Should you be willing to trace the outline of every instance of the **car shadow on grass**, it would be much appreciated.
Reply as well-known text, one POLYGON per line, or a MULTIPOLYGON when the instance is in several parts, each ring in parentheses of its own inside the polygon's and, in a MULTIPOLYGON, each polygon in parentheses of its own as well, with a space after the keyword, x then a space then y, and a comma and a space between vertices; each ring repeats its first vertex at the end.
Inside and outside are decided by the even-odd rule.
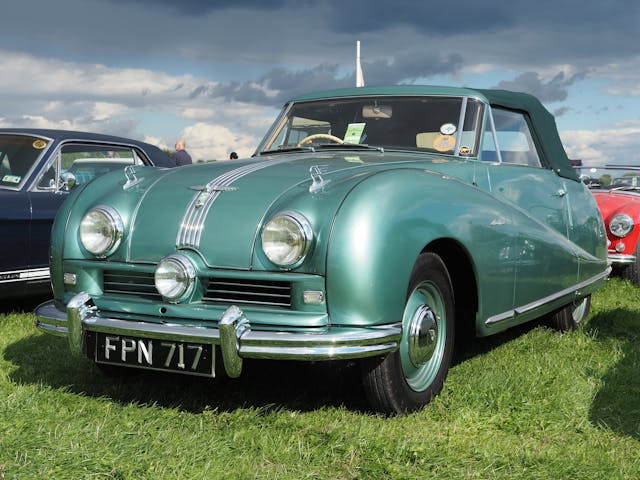
POLYGON ((457 337, 453 362, 453 366, 459 364, 471 359, 485 354, 499 347, 523 336, 535 329, 544 326, 544 319, 525 323, 486 337, 477 337, 471 327, 464 330, 458 329, 456 332, 457 337))
MULTIPOLYGON (((7 346, 4 357, 18 367, 10 373, 10 379, 19 384, 44 385, 74 393, 94 397, 109 398, 122 404, 137 403, 169 408, 176 408, 195 413, 207 410, 232 411, 241 408, 256 408, 270 410, 312 411, 317 409, 334 407, 367 414, 373 413, 366 399, 361 380, 361 370, 356 362, 336 361, 315 363, 290 361, 245 360, 242 375, 235 380, 224 376, 221 359, 217 357, 217 377, 213 379, 124 368, 117 369, 120 374, 105 373, 85 357, 75 357, 71 354, 66 339, 42 334, 33 334, 7 346)), ((528 324, 485 338, 477 338, 464 344, 454 359, 453 365, 485 353, 530 331, 536 324, 528 324)))
POLYGON ((621 360, 607 371, 602 380, 602 386, 593 399, 590 410, 590 419, 593 424, 608 428, 620 434, 640 439, 640 315, 636 312, 618 308, 601 313, 592 317, 586 327, 587 331, 594 339, 605 342, 613 340, 621 347, 621 360))
MULTIPOLYGON (((360 369, 352 362, 318 362, 314 363, 267 361, 245 361, 242 375, 236 379, 229 378, 217 371, 218 376, 214 379, 122 368, 119 375, 105 374, 86 358, 71 356, 66 339, 42 334, 34 334, 6 347, 4 358, 18 367, 10 373, 10 379, 17 384, 45 385, 77 394, 111 399, 122 404, 147 404, 167 408, 176 408, 195 413, 206 410, 231 411, 241 408, 255 408, 269 410, 311 411, 327 407, 342 407, 355 412, 370 413, 360 380, 360 369)), ((217 358, 218 366, 222 366, 221 360, 217 358)))

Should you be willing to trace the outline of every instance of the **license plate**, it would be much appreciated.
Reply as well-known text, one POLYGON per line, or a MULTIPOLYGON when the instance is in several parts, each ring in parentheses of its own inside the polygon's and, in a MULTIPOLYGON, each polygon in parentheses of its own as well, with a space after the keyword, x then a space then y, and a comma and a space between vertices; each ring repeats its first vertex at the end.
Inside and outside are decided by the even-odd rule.
POLYGON ((101 333, 97 333, 96 344, 95 361, 101 363, 181 373, 193 375, 214 377, 214 345, 206 344, 144 338, 101 333))

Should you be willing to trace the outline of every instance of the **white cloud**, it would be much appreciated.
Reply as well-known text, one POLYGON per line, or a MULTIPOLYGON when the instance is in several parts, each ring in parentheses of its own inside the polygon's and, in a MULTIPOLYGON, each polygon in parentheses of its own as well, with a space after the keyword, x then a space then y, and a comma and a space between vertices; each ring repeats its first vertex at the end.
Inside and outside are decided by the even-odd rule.
POLYGON ((560 135, 568 155, 572 159, 581 159, 585 165, 608 164, 640 164, 640 121, 628 121, 617 125, 613 125, 611 129, 601 130, 577 130, 561 131, 560 135))
POLYGON ((11 71, 12 75, 0 76, 0 99, 3 105, 1 126, 52 128, 91 131, 141 138, 162 148, 172 149, 177 135, 183 136, 189 145, 188 149, 195 160, 227 159, 232 150, 244 157, 252 154, 263 132, 268 128, 276 114, 276 109, 246 103, 230 102, 207 95, 191 95, 197 88, 210 88, 214 83, 188 75, 174 76, 145 69, 125 68, 111 68, 98 64, 79 63, 45 58, 0 49, 0 71, 11 71))
POLYGON ((156 97, 171 96, 183 96, 188 93, 189 86, 201 85, 203 81, 197 82, 190 74, 177 77, 145 69, 127 68, 110 68, 102 64, 79 63, 39 57, 29 54, 0 50, 0 71, 12 73, 0 76, 0 91, 9 91, 16 95, 29 95, 33 96, 52 95, 59 97, 71 96, 76 98, 80 96, 89 96, 97 98, 135 98, 139 100, 147 97, 147 103, 156 97))
POLYGON ((225 160, 229 158, 229 154, 233 151, 237 152, 240 157, 248 157, 253 153, 259 139, 249 134, 237 132, 233 132, 228 128, 220 125, 210 124, 199 122, 184 129, 182 135, 187 145, 186 149, 190 154, 194 161, 201 160, 225 160))
POLYGON ((214 111, 210 108, 189 107, 181 111, 180 116, 187 119, 196 120, 200 121, 211 120, 215 115, 214 111))
POLYGON ((128 106, 116 103, 102 102, 96 102, 93 106, 92 115, 93 119, 98 121, 105 120, 115 116, 120 115, 128 111, 128 106))
POLYGON ((37 115, 24 115, 20 118, 28 125, 34 128, 53 129, 63 129, 72 130, 77 129, 72 122, 68 120, 56 121, 52 121, 43 116, 37 115))
POLYGON ((145 136, 142 141, 156 146, 161 149, 166 150, 172 150, 171 146, 167 143, 162 138, 154 136, 145 136))

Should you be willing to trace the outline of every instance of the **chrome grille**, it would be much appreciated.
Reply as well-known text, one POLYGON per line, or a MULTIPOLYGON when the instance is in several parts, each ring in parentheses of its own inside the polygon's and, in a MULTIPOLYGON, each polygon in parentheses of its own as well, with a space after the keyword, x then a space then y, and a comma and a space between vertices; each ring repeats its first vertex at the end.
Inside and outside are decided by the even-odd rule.
MULTIPOLYGON (((204 280, 206 287, 202 300, 203 303, 214 304, 218 303, 225 304, 268 306, 284 308, 291 308, 291 283, 286 281, 277 281, 257 279, 236 279, 213 277, 204 280)), ((155 288, 154 274, 147 272, 120 271, 114 270, 104 270, 103 275, 103 290, 105 295, 123 295, 159 301, 163 300, 155 288)))
POLYGON ((103 274, 103 290, 105 295, 115 294, 120 295, 134 296, 154 300, 162 300, 162 298, 155 288, 154 277, 154 273, 127 271, 110 271, 106 270, 103 274))
POLYGON ((290 308, 291 306, 291 286, 290 282, 282 281, 273 281, 249 279, 231 279, 211 278, 202 301, 209 303, 221 303, 246 304, 272 306, 290 308))

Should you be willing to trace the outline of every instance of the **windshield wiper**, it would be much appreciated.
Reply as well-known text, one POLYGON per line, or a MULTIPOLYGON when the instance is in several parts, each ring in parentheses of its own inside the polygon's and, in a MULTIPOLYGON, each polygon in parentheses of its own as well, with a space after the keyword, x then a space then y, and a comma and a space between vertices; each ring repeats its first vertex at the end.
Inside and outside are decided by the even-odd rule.
POLYGON ((279 148, 270 150, 266 150, 259 153, 261 155, 265 154, 284 153, 301 151, 314 153, 316 149, 310 146, 297 146, 293 147, 279 148))
POLYGON ((314 153, 317 149, 357 149, 374 150, 384 154, 384 148, 380 146, 373 146, 366 144, 353 144, 349 143, 337 144, 330 143, 332 144, 321 144, 314 146, 298 146, 273 149, 260 152, 258 155, 282 153, 297 152, 301 151, 314 153))
POLYGON ((321 149, 359 149, 374 150, 384 154, 384 148, 380 146, 373 146, 366 144, 359 144, 345 143, 339 144, 325 144, 317 145, 316 148, 321 149))

